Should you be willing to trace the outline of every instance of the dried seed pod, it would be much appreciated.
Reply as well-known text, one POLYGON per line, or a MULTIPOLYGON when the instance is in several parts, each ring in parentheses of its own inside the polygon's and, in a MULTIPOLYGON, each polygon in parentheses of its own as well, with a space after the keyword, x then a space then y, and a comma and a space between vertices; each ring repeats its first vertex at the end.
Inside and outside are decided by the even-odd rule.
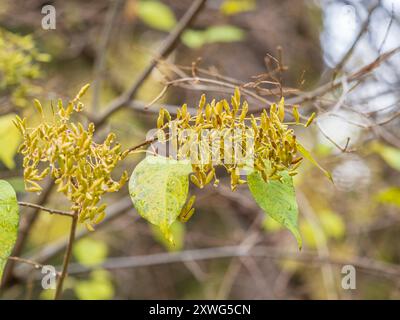
POLYGON ((205 94, 202 94, 199 102, 198 109, 201 112, 203 109, 206 102, 206 98, 205 94))
POLYGON ((313 112, 307 121, 305 125, 305 127, 308 127, 312 123, 316 116, 316 114, 317 113, 313 112))
POLYGON ((162 107, 159 112, 159 115, 157 121, 157 127, 158 129, 162 127, 164 124, 164 110, 162 107))
POLYGON ((278 105, 278 116, 280 121, 282 122, 284 120, 285 112, 284 101, 284 97, 282 97, 278 105))
POLYGON ((192 182, 193 183, 198 187, 201 188, 203 188, 203 186, 200 182, 198 178, 194 175, 192 175, 191 174, 190 179, 192 182))
POLYGON ((248 105, 247 101, 245 101, 242 106, 242 109, 239 119, 240 122, 243 122, 247 114, 248 110, 248 105))
POLYGON ((293 107, 293 116, 295 120, 296 123, 298 124, 300 121, 300 115, 298 110, 298 106, 296 105, 294 106, 293 107))
POLYGON ((37 110, 38 110, 39 114, 43 117, 43 108, 39 100, 35 99, 34 100, 34 105, 37 110))
POLYGON ((195 211, 195 208, 191 208, 190 210, 184 213, 179 216, 180 221, 185 223, 186 222, 192 217, 195 211))
POLYGON ((83 86, 80 90, 75 99, 79 99, 86 93, 90 86, 90 84, 87 84, 83 86))
POLYGON ((213 168, 207 175, 205 181, 204 185, 205 183, 205 185, 209 184, 212 180, 215 174, 215 169, 213 168))
MULTIPOLYGON (((175 119, 168 119, 163 125, 162 130, 167 130, 173 128, 176 132, 175 137, 168 137, 179 157, 193 157, 192 150, 200 150, 204 153, 212 155, 208 157, 204 157, 197 154, 195 158, 203 161, 192 165, 194 173, 190 178, 197 187, 202 188, 214 179, 214 186, 218 185, 219 181, 216 176, 213 165, 222 164, 231 176, 231 187, 234 191, 238 185, 245 182, 239 175, 239 170, 245 167, 246 161, 237 163, 237 158, 254 157, 254 169, 260 172, 265 181, 282 179, 280 172, 287 170, 294 173, 298 166, 296 161, 297 145, 293 129, 289 129, 287 124, 283 122, 285 114, 284 97, 276 104, 271 104, 269 113, 264 109, 259 117, 249 113, 249 107, 246 101, 241 104, 240 90, 236 88, 230 103, 225 99, 218 101, 214 100, 207 104, 206 98, 203 94, 198 105, 196 115, 192 117, 187 111, 186 104, 177 110, 177 115, 175 119), (211 128, 216 131, 209 135, 203 137, 202 132, 211 128), (187 129, 193 132, 193 138, 184 133, 187 129), (265 166, 266 159, 269 164, 268 170, 265 166), (191 148, 194 143, 196 148, 191 148)), ((300 122, 300 116, 295 105, 293 112, 296 121, 300 122)))
MULTIPOLYGON (((57 191, 65 194, 72 204, 71 209, 75 211, 79 211, 80 221, 85 222, 88 226, 101 220, 105 210, 105 205, 97 207, 100 198, 104 193, 117 191, 127 180, 127 172, 123 174, 119 182, 114 182, 110 174, 117 164, 126 154, 121 152, 121 148, 119 144, 112 145, 116 136, 111 133, 101 145, 93 142, 94 125, 90 123, 87 130, 81 123, 73 123, 68 120, 72 112, 81 110, 83 105, 79 100, 89 87, 85 85, 76 96, 64 109, 61 99, 57 102, 58 113, 53 115, 52 122, 47 122, 43 116, 41 124, 36 128, 26 128, 26 120, 16 117, 15 123, 23 135, 24 139, 19 149, 23 156, 24 177, 27 191, 38 192, 42 189, 36 181, 41 181, 50 173, 58 187, 57 191), (39 173, 39 166, 44 163, 49 166, 39 173)), ((43 114, 43 108, 39 102, 35 101, 36 108, 43 114)))

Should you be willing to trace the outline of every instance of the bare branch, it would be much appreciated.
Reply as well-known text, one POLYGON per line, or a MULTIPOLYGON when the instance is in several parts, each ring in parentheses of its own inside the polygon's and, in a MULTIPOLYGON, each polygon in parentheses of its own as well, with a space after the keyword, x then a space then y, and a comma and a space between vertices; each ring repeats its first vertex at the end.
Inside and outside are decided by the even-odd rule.
POLYGON ((115 0, 111 5, 106 18, 104 27, 100 37, 101 41, 98 50, 95 62, 94 73, 95 79, 93 89, 92 112, 97 111, 98 107, 101 88, 102 79, 105 65, 105 60, 107 52, 107 48, 109 44, 112 33, 113 28, 121 8, 125 0, 115 0))
POLYGON ((368 30, 368 28, 370 24, 371 17, 374 11, 381 5, 378 1, 376 4, 369 9, 367 18, 366 19, 362 25, 359 32, 348 51, 344 54, 342 58, 339 62, 334 69, 336 74, 337 73, 341 70, 352 55, 355 49, 363 36, 368 30))
POLYGON ((19 205, 22 206, 33 208, 48 212, 48 213, 53 214, 61 215, 63 216, 74 217, 74 215, 72 212, 48 208, 43 206, 31 203, 25 202, 18 202, 19 205))
MULTIPOLYGON (((11 256, 7 258, 9 259, 7 260, 11 260, 17 262, 22 263, 33 266, 34 269, 40 269, 44 267, 45 266, 35 261, 23 258, 11 256)), ((62 274, 59 272, 57 272, 57 276, 59 276, 62 274)))

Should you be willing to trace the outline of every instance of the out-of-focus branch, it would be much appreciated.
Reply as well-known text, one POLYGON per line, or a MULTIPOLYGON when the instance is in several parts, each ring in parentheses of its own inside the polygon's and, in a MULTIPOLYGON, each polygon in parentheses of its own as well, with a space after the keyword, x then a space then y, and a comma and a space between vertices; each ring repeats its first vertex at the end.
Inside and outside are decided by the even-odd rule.
POLYGON ((390 16, 391 17, 387 28, 386 29, 385 34, 381 43, 378 49, 378 53, 381 53, 384 46, 386 42, 393 24, 393 23, 395 19, 394 7, 394 3, 392 3, 392 8, 390 16))
MULTIPOLYGON (((297 196, 300 209, 304 216, 308 222, 312 227, 314 236, 316 240, 318 256, 322 259, 329 259, 330 254, 326 238, 321 226, 315 213, 308 200, 303 193, 298 191, 297 196)), ((335 279, 331 263, 325 263, 327 264, 322 264, 321 268, 322 276, 326 291, 328 299, 338 299, 335 284, 335 279)))
MULTIPOLYGON (((177 85, 181 83, 191 83, 195 84, 200 82, 205 83, 207 83, 229 88, 233 90, 237 85, 232 84, 222 81, 218 80, 199 77, 187 77, 169 81, 167 84, 170 85, 177 85)), ((250 96, 263 103, 264 104, 271 104, 272 102, 249 90, 242 88, 241 87, 242 94, 250 96)))
MULTIPOLYGON (((286 251, 281 248, 277 248, 265 246, 253 246, 250 244, 247 246, 239 245, 199 249, 187 250, 179 252, 167 253, 159 253, 147 255, 125 257, 111 258, 107 260, 99 266, 108 270, 132 268, 168 264, 186 261, 199 260, 206 260, 223 258, 252 256, 255 257, 283 260, 290 260, 307 263, 307 265, 314 264, 318 265, 327 263, 338 266, 341 266, 350 264, 368 273, 381 277, 396 278, 400 278, 400 266, 370 259, 363 257, 357 257, 350 259, 346 259, 330 257, 321 257, 314 252, 303 251, 300 253, 296 251, 286 251)), ((70 264, 69 274, 76 274, 89 272, 93 268, 80 265, 81 264, 70 264)))
POLYGON ((295 97, 287 99, 286 102, 291 105, 299 104, 317 99, 334 90, 341 86, 344 80, 349 84, 353 82, 361 80, 370 73, 378 67, 385 61, 400 51, 400 46, 394 49, 380 55, 372 62, 364 66, 357 71, 348 76, 344 76, 345 79, 340 78, 333 81, 325 84, 311 91, 307 92, 295 97))
POLYGON ((98 117, 93 118, 94 122, 97 126, 101 125, 113 114, 119 110, 132 100, 141 86, 151 73, 158 63, 158 59, 167 57, 173 50, 178 42, 180 37, 183 32, 189 25, 195 17, 201 10, 205 4, 207 0, 195 0, 191 6, 165 40, 161 47, 158 51, 155 58, 152 61, 140 75, 130 88, 130 89, 114 100, 108 105, 103 113, 98 117))
MULTIPOLYGON (((148 105, 147 103, 139 100, 134 100, 129 103, 128 107, 136 112, 140 112, 145 114, 147 113, 149 114, 158 113, 161 107, 165 109, 172 115, 176 115, 177 110, 180 106, 176 105, 164 104, 153 104, 151 108, 145 109, 146 105, 148 105)), ((193 108, 188 107, 187 111, 191 114, 196 114, 196 110, 193 108)))
MULTIPOLYGON (((35 261, 18 257, 11 256, 7 259, 10 260, 14 261, 18 263, 22 263, 28 265, 33 266, 34 269, 40 269, 44 267, 45 266, 35 261)), ((59 276, 62 274, 58 272, 57 271, 57 275, 59 276)))
POLYGON ((362 25, 359 32, 356 37, 352 44, 345 54, 344 54, 342 58, 337 64, 334 69, 335 73, 339 72, 350 58, 352 55, 359 42, 362 38, 363 36, 368 30, 373 12, 381 5, 378 1, 376 4, 371 7, 368 11, 368 14, 366 19, 362 25))
POLYGON ((95 79, 93 89, 92 112, 96 112, 98 108, 102 81, 104 71, 106 55, 107 55, 107 48, 109 44, 111 37, 113 28, 121 8, 126 0, 115 0, 111 5, 106 17, 104 27, 100 37, 101 41, 98 49, 96 59, 95 61, 94 74, 95 79))

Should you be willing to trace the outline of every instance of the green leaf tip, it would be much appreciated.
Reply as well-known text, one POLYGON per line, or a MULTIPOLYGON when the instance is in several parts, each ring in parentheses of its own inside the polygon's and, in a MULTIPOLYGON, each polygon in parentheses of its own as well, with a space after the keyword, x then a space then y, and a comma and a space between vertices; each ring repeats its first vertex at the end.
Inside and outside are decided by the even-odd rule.
POLYGON ((257 204, 273 219, 287 228, 295 237, 300 251, 302 247, 302 240, 298 226, 298 208, 296 200, 292 177, 285 171, 281 172, 283 182, 272 180, 265 182, 257 171, 252 171, 247 178, 248 186, 251 193, 257 204))

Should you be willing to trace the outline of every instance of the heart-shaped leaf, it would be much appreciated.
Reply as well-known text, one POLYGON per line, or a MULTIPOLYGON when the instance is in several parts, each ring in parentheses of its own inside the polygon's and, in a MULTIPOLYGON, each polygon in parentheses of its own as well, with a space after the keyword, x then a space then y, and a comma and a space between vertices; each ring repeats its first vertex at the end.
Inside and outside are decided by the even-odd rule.
POLYGON ((19 223, 19 207, 17 201, 16 194, 14 190, 10 184, 6 181, 0 179, 0 281, 7 260, 11 253, 17 238, 18 227, 19 223))
POLYGON ((299 248, 301 249, 302 243, 301 235, 300 235, 298 227, 298 208, 296 200, 292 177, 285 171, 281 172, 282 182, 274 180, 271 180, 267 182, 264 181, 258 171, 252 171, 247 177, 248 185, 253 197, 259 206, 272 218, 290 230, 297 240, 299 248))
POLYGON ((151 223, 159 227, 166 239, 173 243, 173 237, 170 231, 170 227, 180 214, 181 210, 185 203, 188 195, 189 181, 188 176, 192 169, 190 162, 173 160, 158 156, 148 156, 137 165, 132 174, 129 183, 129 190, 131 198, 136 209, 142 217, 151 223))

